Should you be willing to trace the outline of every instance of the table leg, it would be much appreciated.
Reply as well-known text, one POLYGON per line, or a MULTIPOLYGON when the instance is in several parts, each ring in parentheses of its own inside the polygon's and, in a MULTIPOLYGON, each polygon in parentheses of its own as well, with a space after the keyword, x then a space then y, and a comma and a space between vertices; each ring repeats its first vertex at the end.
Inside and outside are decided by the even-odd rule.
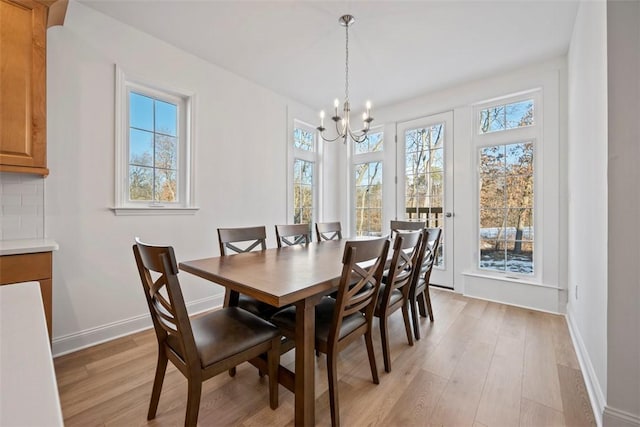
POLYGON ((315 334, 315 305, 311 299, 300 301, 296 303, 296 324, 295 339, 296 343, 295 356, 295 426, 313 426, 315 423, 315 360, 314 356, 315 334))
POLYGON ((239 293, 228 288, 225 288, 224 307, 235 307, 238 305, 239 297, 239 293))

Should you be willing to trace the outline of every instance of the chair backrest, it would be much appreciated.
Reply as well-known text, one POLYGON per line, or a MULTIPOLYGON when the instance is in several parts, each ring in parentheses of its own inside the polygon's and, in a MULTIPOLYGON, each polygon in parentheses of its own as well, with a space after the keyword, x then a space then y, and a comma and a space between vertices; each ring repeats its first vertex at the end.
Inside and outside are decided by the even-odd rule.
POLYGON ((436 259, 438 249, 442 231, 440 228, 428 228, 423 231, 422 247, 419 252, 419 255, 417 259, 417 264, 420 268, 415 270, 412 287, 416 287, 424 283, 428 285, 429 283, 431 272, 436 259))
POLYGON ((310 224, 289 224, 287 225, 277 225, 275 226, 277 242, 278 247, 288 246, 311 243, 311 233, 310 224))
POLYGON ((218 228, 218 236, 220 251, 220 255, 229 255, 233 253, 239 253, 248 252, 258 247, 262 250, 266 249, 266 226, 257 226, 255 227, 231 228, 218 228), (237 244, 242 243, 242 245, 237 244))
POLYGON ((318 242, 329 240, 338 240, 342 239, 341 226, 341 222, 327 222, 325 223, 316 223, 316 233, 318 242))
POLYGON ((364 311, 368 322, 372 321, 375 307, 390 244, 388 238, 384 237, 379 239, 351 241, 346 241, 343 257, 343 267, 336 300, 336 307, 328 342, 336 342, 344 318, 354 313, 364 311))
POLYGON ((421 230, 426 227, 426 221, 412 221, 390 220, 391 237, 393 238, 397 232, 402 231, 414 231, 421 230))
POLYGON ((387 276, 387 280, 383 295, 379 297, 383 299, 382 306, 388 305, 392 292, 397 289, 401 290, 404 296, 407 297, 418 265, 418 260, 422 247, 422 242, 424 235, 424 231, 413 231, 411 232, 397 232, 394 241, 394 247, 391 261, 387 276))
POLYGON ((167 340, 179 343, 184 360, 187 365, 194 363, 200 364, 188 314, 177 275, 178 269, 174 251, 171 246, 155 246, 143 243, 136 237, 136 243, 132 246, 138 270, 158 341, 161 347, 167 344, 167 340))

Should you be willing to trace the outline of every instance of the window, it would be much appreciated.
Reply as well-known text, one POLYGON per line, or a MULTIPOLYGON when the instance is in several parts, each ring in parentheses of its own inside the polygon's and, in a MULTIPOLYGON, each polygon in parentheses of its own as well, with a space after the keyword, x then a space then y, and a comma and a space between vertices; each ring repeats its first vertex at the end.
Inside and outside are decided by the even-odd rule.
POLYGON ((354 182, 355 230, 357 236, 382 236, 383 225, 382 221, 383 207, 382 189, 383 185, 383 162, 382 162, 384 135, 382 131, 372 131, 363 143, 354 143, 353 167, 354 173, 353 178, 354 182))
POLYGON ((173 91, 161 90, 127 78, 119 69, 117 75, 118 98, 117 102, 119 131, 117 140, 116 203, 116 214, 161 211, 175 213, 179 210, 193 211, 193 198, 190 129, 191 97, 173 91))
POLYGON ((534 99, 527 99, 520 101, 496 105, 481 109, 478 116, 479 123, 477 141, 482 145, 478 148, 479 214, 479 269, 485 270, 526 275, 534 275, 534 221, 535 213, 534 190, 535 174, 534 169, 535 147, 539 140, 534 120, 534 114, 536 103, 534 99))
POLYGON ((314 221, 316 204, 316 166, 317 162, 316 155, 316 132, 314 128, 294 119, 292 151, 293 160, 292 165, 292 190, 293 194, 292 201, 293 224, 307 223, 311 225, 314 221))
POLYGON ((483 109, 480 113, 479 129, 480 133, 486 133, 511 129, 521 127, 532 126, 534 123, 534 116, 533 99, 522 101, 501 105, 483 109))
POLYGON ((525 142, 481 148, 480 153, 480 268, 527 274, 533 274, 533 142, 525 142))
POLYGON ((172 203, 178 201, 177 182, 177 168, 179 139, 177 133, 178 105, 138 93, 129 91, 129 201, 164 202, 172 203))

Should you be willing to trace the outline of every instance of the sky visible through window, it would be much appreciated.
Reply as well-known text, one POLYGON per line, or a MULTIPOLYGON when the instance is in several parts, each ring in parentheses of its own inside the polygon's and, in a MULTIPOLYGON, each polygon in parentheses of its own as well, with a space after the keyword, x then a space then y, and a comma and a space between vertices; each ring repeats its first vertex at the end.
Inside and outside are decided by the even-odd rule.
POLYGON ((298 127, 294 128, 294 147, 297 148, 308 151, 314 151, 314 133, 308 130, 303 129, 298 127))
POLYGON ((177 105, 134 92, 130 92, 129 97, 129 199, 133 201, 174 202, 178 201, 177 186, 178 152, 178 109, 177 105))

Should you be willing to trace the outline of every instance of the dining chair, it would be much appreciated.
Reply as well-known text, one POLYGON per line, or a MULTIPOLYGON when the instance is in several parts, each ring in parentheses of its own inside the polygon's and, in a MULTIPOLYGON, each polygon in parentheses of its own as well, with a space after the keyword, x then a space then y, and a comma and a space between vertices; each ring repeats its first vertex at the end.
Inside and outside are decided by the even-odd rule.
POLYGON ((276 225, 275 228, 278 248, 282 248, 283 246, 288 246, 311 243, 311 231, 310 224, 289 224, 285 225, 276 225))
POLYGON ((397 232, 402 231, 416 231, 421 230, 426 227, 426 221, 420 221, 398 220, 390 220, 390 229, 391 231, 390 236, 393 238, 397 232))
POLYGON ((394 239, 394 248, 389 269, 379 290, 379 295, 374 314, 379 320, 385 370, 387 372, 391 372, 391 364, 388 321, 389 316, 401 308, 404 321, 406 335, 409 345, 413 347, 413 338, 407 303, 414 273, 417 263, 423 237, 423 231, 414 231, 412 232, 398 232, 394 239))
MULTIPOLYGON (((266 226, 256 226, 254 227, 228 228, 217 228, 220 251, 221 255, 225 256, 240 253, 249 252, 255 249, 266 250, 266 226)), ((275 307, 251 297, 243 294, 239 294, 226 288, 224 306, 227 307, 231 305, 240 307, 264 319, 268 319, 279 309, 275 307)))
MULTIPOLYGON (((355 340, 364 335, 372 377, 375 384, 379 383, 372 337, 372 324, 376 302, 389 247, 389 241, 386 237, 370 240, 346 241, 342 260, 343 266, 338 288, 337 299, 325 297, 316 305, 315 318, 315 348, 327 356, 327 368, 332 426, 336 427, 340 425, 338 400, 337 359, 338 353, 355 340), (358 281, 354 283, 353 277, 359 277, 358 281)), ((290 307, 280 311, 273 316, 271 321, 280 327, 283 333, 291 337, 295 336, 296 314, 296 307, 290 307)))
POLYGON ((427 311, 431 322, 434 319, 429 289, 431 272, 436 260, 442 231, 440 228, 429 228, 423 230, 423 239, 422 244, 417 261, 418 268, 416 268, 410 289, 408 298, 408 302, 411 314, 415 339, 419 341, 420 335, 418 312, 415 305, 417 304, 422 317, 427 317, 427 311))
POLYGON ((188 388, 185 426, 195 426, 197 422, 202 388, 202 382, 241 363, 258 357, 267 352, 269 384, 270 407, 275 410, 278 405, 278 387, 277 374, 280 356, 280 331, 272 324, 248 312, 235 307, 227 307, 189 319, 178 278, 178 269, 173 248, 169 246, 154 246, 143 243, 137 238, 133 250, 146 299, 158 342, 158 357, 147 420, 155 418, 168 361, 172 362, 187 379, 188 388))
POLYGON ((338 221, 334 222, 316 223, 316 229, 317 241, 320 242, 330 240, 338 240, 342 239, 341 227, 341 223, 338 221))
POLYGON ((258 247, 262 250, 266 249, 266 226, 256 226, 254 227, 228 228, 217 228, 218 234, 220 251, 221 255, 228 255, 232 253, 238 253, 248 252, 258 247))
MULTIPOLYGON (((252 227, 230 228, 218 228, 218 237, 221 255, 226 256, 239 253, 249 252, 255 249, 266 250, 266 226, 254 226, 252 227)), ((250 296, 232 291, 226 287, 225 294, 224 307, 235 306, 239 307, 257 316, 267 320, 280 309, 267 303, 258 300, 250 296)), ((282 355, 295 347, 295 341, 286 337, 282 339, 280 349, 282 355)), ((229 375, 233 377, 236 373, 235 366, 229 370, 229 375)), ((260 377, 265 373, 259 370, 260 377)))

